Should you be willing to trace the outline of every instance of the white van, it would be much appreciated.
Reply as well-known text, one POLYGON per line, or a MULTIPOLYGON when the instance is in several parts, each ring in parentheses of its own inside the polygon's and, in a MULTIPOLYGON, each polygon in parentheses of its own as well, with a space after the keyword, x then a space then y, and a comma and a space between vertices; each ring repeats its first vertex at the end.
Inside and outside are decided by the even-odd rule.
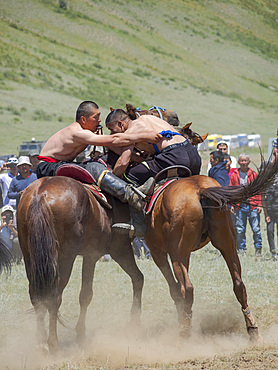
POLYGON ((260 145, 260 148, 262 144, 261 135, 259 134, 252 134, 248 135, 248 146, 251 147, 259 147, 260 145))

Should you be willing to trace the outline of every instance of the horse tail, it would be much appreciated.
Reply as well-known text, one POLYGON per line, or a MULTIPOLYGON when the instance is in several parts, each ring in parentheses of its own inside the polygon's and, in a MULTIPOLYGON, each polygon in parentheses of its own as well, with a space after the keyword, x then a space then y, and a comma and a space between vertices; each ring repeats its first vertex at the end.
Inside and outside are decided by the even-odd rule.
POLYGON ((33 198, 27 213, 28 245, 30 259, 29 282, 35 297, 41 299, 46 298, 53 293, 53 291, 57 289, 57 283, 59 278, 58 263, 58 239, 52 213, 48 203, 46 201, 44 196, 37 194, 33 198))
MULTIPOLYGON (((227 205, 235 205, 239 203, 246 203, 249 198, 259 194, 263 194, 267 188, 273 180, 278 170, 278 160, 275 160, 275 162, 271 163, 270 162, 260 168, 258 175, 255 180, 247 185, 215 187, 211 187, 200 190, 200 199, 207 199, 214 202, 216 208, 223 209, 227 209, 227 205)), ((203 207, 211 207, 211 205, 203 205, 203 207)))
POLYGON ((12 255, 6 246, 0 240, 0 274, 3 270, 7 270, 5 271, 10 274, 11 268, 12 255))

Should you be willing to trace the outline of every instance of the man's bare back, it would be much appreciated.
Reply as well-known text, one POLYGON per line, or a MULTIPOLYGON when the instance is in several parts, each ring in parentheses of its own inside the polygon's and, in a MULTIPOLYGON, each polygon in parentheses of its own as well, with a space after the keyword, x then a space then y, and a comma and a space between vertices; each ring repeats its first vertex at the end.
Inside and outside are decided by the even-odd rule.
POLYGON ((125 132, 125 133, 136 137, 140 133, 145 132, 147 137, 148 133, 155 132, 169 131, 173 134, 168 138, 164 136, 156 145, 156 147, 148 140, 137 142, 133 145, 121 148, 110 148, 120 156, 115 165, 113 171, 119 177, 123 175, 131 160, 134 146, 139 149, 151 154, 155 154, 158 150, 160 152, 168 146, 175 144, 183 143, 186 139, 182 136, 170 125, 165 121, 154 116, 148 115, 142 116, 135 120, 131 120, 123 115, 123 120, 112 119, 105 122, 111 133, 125 132))
MULTIPOLYGON (((156 132, 169 131, 177 133, 179 135, 174 135, 170 138, 163 137, 161 141, 156 144, 159 151, 160 151, 170 145, 183 142, 185 141, 185 138, 179 134, 177 130, 176 130, 169 124, 165 121, 161 119, 151 115, 144 115, 135 120, 130 122, 128 127, 125 133, 137 135, 135 134, 143 131, 146 132, 156 132)), ((154 154, 155 152, 154 146, 147 141, 145 142, 136 143, 135 146, 139 149, 147 151, 149 153, 154 154)))

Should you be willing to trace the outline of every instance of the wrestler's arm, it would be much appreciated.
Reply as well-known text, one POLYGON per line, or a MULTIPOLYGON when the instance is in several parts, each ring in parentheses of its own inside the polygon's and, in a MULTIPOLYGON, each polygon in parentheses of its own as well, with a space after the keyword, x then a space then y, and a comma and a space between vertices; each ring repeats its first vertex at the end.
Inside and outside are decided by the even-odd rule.
MULTIPOLYGON (((146 159, 140 155, 140 153, 135 152, 133 148, 133 150, 131 156, 130 162, 133 162, 140 163, 146 159)), ((106 147, 106 148, 112 151, 120 156, 121 156, 124 151, 125 151, 126 147, 116 147, 110 146, 112 147, 106 147)))
POLYGON ((99 135, 95 134, 88 130, 82 130, 75 133, 74 137, 75 141, 79 141, 81 143, 93 145, 106 146, 123 146, 123 147, 135 144, 137 142, 142 142, 146 141, 150 142, 155 143, 159 142, 162 138, 161 134, 151 131, 145 132, 141 132, 137 130, 134 133, 134 129, 132 132, 127 132, 128 130, 124 133, 119 133, 111 135, 99 135))
POLYGON ((132 155, 133 150, 133 146, 125 147, 122 153, 118 159, 116 163, 112 172, 117 176, 120 177, 123 175, 130 162, 132 155))

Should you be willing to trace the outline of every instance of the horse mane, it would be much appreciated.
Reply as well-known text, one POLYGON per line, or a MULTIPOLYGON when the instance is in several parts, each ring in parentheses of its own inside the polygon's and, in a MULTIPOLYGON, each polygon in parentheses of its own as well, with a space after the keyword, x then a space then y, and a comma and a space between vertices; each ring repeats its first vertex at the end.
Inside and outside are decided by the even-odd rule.
MULTIPOLYGON (((210 200, 215 204, 214 208, 219 208, 223 210, 227 209, 228 205, 232 205, 234 206, 240 203, 247 203, 249 198, 259 194, 264 194, 266 190, 273 180, 278 170, 278 160, 276 159, 273 163, 269 162, 264 165, 260 167, 257 178, 252 182, 246 185, 233 186, 213 187, 206 188, 201 190, 200 194, 201 200, 206 198, 210 200)), ((214 206, 209 206, 207 207, 211 208, 214 206)))

